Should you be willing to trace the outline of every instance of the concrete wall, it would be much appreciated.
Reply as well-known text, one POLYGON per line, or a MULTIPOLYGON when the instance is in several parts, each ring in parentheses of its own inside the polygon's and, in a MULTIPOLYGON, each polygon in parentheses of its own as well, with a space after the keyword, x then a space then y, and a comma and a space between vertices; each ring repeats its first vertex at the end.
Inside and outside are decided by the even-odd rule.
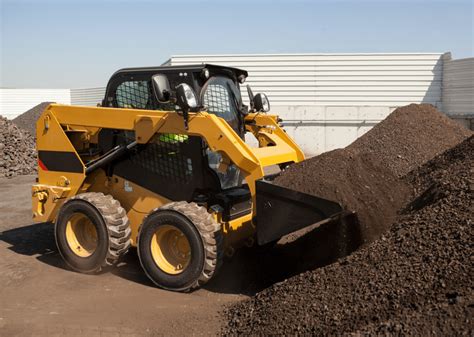
POLYGON ((367 106, 277 106, 273 110, 280 114, 284 119, 283 125, 288 134, 300 145, 305 153, 309 156, 316 155, 326 151, 346 146, 369 130, 393 111, 394 107, 375 106, 371 107, 367 106))

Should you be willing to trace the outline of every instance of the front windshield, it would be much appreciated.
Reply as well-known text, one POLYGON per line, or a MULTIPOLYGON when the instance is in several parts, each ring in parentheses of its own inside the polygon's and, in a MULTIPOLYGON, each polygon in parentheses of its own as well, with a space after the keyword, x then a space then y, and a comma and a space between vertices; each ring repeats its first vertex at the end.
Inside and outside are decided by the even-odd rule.
POLYGON ((239 105, 241 101, 240 92, 233 81, 229 78, 221 76, 216 76, 210 78, 203 87, 202 92, 202 101, 208 112, 216 115, 222 118, 239 134, 239 105))

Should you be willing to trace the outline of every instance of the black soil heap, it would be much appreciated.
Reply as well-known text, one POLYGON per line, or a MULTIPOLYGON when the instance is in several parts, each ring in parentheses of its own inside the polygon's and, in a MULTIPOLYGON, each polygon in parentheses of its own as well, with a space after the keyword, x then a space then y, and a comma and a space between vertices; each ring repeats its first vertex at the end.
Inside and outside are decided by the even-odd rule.
POLYGON ((406 202, 409 192, 404 184, 399 178, 428 160, 461 142, 473 133, 447 117, 429 104, 412 104, 397 109, 368 132, 346 148, 331 151, 292 166, 274 181, 279 185, 339 202, 348 210, 356 211, 360 224, 360 234, 363 242, 370 242, 386 230, 393 221, 398 211, 406 202))
POLYGON ((474 156, 474 137, 472 136, 460 144, 433 159, 407 175, 403 179, 413 192, 407 207, 400 214, 388 232, 377 240, 351 255, 325 267, 300 274, 267 288, 251 298, 228 308, 225 312, 227 322, 223 334, 266 335, 300 334, 307 335, 394 334, 423 336, 430 335, 472 335, 474 331, 474 295, 472 277, 474 273, 472 258, 474 242, 473 218, 474 156))

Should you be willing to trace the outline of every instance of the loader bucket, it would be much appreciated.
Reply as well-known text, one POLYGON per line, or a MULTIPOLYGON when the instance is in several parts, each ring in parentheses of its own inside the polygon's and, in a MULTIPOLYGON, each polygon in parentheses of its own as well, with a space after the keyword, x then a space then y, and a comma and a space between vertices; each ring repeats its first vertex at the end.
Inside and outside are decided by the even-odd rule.
POLYGON ((279 239, 283 236, 301 229, 316 223, 333 219, 346 213, 339 203, 311 195, 275 185, 267 181, 259 180, 256 183, 256 204, 257 213, 256 217, 257 239, 259 246, 279 239))

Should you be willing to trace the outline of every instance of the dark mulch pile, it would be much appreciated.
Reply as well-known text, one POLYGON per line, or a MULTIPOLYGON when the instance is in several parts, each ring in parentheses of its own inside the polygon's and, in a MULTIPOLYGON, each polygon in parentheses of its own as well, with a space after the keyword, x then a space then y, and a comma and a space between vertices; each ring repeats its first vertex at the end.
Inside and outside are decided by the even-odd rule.
POLYGON ((39 104, 13 119, 13 122, 17 125, 22 129, 28 131, 32 135, 36 136, 36 123, 38 119, 44 110, 48 105, 53 102, 43 102, 39 104))
POLYGON ((33 136, 26 131, 21 129, 11 121, 1 116, 0 117, 0 177, 11 177, 19 175, 32 174, 36 172, 36 159, 35 140, 33 136))
POLYGON ((409 193, 404 182, 399 178, 428 160, 459 143, 473 133, 456 123, 428 104, 412 104, 397 109, 384 120, 346 148, 331 151, 292 166, 275 180, 276 184, 339 202, 348 210, 356 211, 360 224, 360 235, 363 242, 370 242, 386 230, 395 217, 397 212, 405 203, 409 193))
POLYGON ((474 295, 472 277, 474 273, 472 258, 474 243, 473 217, 474 161, 474 136, 462 143, 433 159, 402 179, 416 192, 410 204, 391 227, 390 231, 371 244, 329 266, 300 274, 268 288, 250 299, 228 308, 225 313, 227 323, 223 330, 223 334, 264 335, 290 335, 294 334, 315 335, 384 335, 388 334, 425 336, 430 335, 454 336, 459 335, 474 335, 474 295))
POLYGON ((364 159, 376 162, 383 162, 386 167, 398 177, 402 177, 422 164, 448 149, 458 144, 472 134, 472 132, 451 119, 430 104, 410 104, 410 105, 398 108, 380 123, 375 126, 371 130, 348 146, 348 150, 359 153, 364 159))

